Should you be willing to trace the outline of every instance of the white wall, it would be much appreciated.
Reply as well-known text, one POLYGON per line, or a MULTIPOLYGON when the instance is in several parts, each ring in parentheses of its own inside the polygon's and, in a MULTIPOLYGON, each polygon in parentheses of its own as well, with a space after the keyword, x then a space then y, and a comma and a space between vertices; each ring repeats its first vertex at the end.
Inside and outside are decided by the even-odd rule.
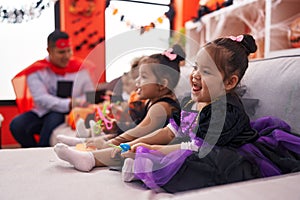
MULTIPOLYGON (((158 17, 164 16, 162 15, 169 10, 168 6, 162 6, 147 4, 118 1, 111 1, 110 6, 106 9, 105 16, 106 48, 106 77, 107 81, 110 81, 117 77, 121 76, 124 72, 128 72, 130 69, 130 63, 133 58, 143 55, 148 55, 159 52, 163 49, 168 48, 170 21, 165 17, 162 24, 155 22, 156 27, 148 32, 140 34, 139 26, 144 26, 156 21, 158 17), (111 14, 114 8, 118 8, 118 13, 115 15, 111 14), (123 14, 124 16, 124 21, 119 20, 123 14), (129 23, 132 26, 128 26, 129 23)), ((152 3, 168 4, 170 0, 151 0, 152 3)), ((151 2, 149 1, 143 0, 146 2, 151 2)))
MULTIPOLYGON (((54 7, 54 3, 49 3, 50 6, 41 11, 40 17, 20 23, 9 23, 0 19, 0 59, 1 57, 0 66, 0 100, 14 100, 15 96, 11 82, 11 79, 22 69, 26 67, 38 59, 43 59, 47 54, 46 48, 47 46, 47 36, 55 29, 54 7)), ((20 9, 24 6, 28 6, 37 1, 31 0, 1 0, 0 6, 9 10, 16 8, 16 9, 20 9)))
MULTIPOLYGON (((106 43, 107 59, 107 72, 106 70, 107 82, 121 75, 125 72, 129 71, 131 60, 137 56, 144 55, 149 55, 153 53, 159 52, 163 49, 168 48, 169 30, 170 26, 167 18, 164 19, 162 24, 157 24, 155 30, 151 30, 141 35, 140 30, 136 28, 140 26, 147 25, 154 21, 168 10, 168 6, 158 6, 147 4, 125 2, 123 1, 111 1, 111 5, 113 5, 119 9, 118 15, 111 15, 112 10, 110 7, 106 11, 106 43), (123 14, 135 28, 127 26, 125 22, 120 22, 120 14, 123 14), (126 46, 123 51, 116 51, 116 49, 122 49, 122 46, 126 46), (122 39, 124 36, 128 39, 122 39), (121 39, 123 41, 117 42, 121 39)), ((50 2, 50 6, 41 11, 40 17, 20 23, 9 23, 0 19, 0 54, 1 58, 0 67, 0 100, 14 100, 15 96, 11 82, 11 80, 18 72, 38 59, 43 59, 47 54, 46 48, 47 46, 47 36, 55 29, 54 0, 44 0, 43 2, 50 2)), ((0 7, 10 10, 15 9, 21 9, 25 6, 32 6, 32 3, 38 2, 38 0, 0 0, 0 7)), ((150 0, 155 3, 164 3, 168 4, 170 0, 150 0)))

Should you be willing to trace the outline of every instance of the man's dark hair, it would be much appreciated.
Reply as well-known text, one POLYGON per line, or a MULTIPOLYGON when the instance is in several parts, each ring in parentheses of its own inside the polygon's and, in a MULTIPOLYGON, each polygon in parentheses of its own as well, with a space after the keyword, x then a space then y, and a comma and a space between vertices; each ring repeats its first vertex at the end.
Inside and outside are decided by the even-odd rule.
POLYGON ((57 30, 56 30, 51 33, 49 35, 47 39, 47 43, 48 47, 55 47, 55 42, 59 39, 69 39, 69 35, 65 32, 57 30))

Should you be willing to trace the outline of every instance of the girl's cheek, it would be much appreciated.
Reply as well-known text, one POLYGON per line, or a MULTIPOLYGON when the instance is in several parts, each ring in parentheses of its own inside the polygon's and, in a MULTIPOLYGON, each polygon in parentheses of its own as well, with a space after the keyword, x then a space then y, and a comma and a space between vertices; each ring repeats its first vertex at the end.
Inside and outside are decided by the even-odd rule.
POLYGON ((139 84, 141 87, 144 83, 144 81, 140 80, 139 83, 139 84))
POLYGON ((194 73, 191 73, 190 78, 190 80, 191 82, 194 76, 194 73))

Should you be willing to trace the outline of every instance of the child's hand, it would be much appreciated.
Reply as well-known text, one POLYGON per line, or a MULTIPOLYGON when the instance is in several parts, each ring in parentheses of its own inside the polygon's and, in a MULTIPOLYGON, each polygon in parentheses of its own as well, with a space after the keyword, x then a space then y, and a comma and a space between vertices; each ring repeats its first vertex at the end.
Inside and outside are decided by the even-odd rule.
POLYGON ((113 148, 111 152, 111 158, 114 158, 118 155, 120 155, 122 150, 119 148, 113 147, 113 148))
POLYGON ((101 149, 109 147, 107 143, 107 139, 108 140, 112 138, 115 137, 115 134, 106 134, 108 135, 103 135, 95 138, 91 138, 87 139, 86 146, 89 147, 96 147, 97 149, 101 149))
POLYGON ((98 146, 97 148, 96 145, 93 139, 91 138, 89 138, 89 140, 88 138, 85 144, 85 145, 87 148, 90 147, 96 147, 98 150, 98 146))
POLYGON ((122 153, 120 154, 130 151, 130 145, 127 143, 121 143, 120 145, 108 144, 113 147, 114 147, 114 148, 111 153, 111 157, 113 158, 117 156, 115 155, 122 153))
POLYGON ((151 150, 152 149, 152 145, 151 145, 144 143, 138 143, 131 146, 131 152, 134 152, 135 154, 137 147, 142 146, 146 148, 151 150))
POLYGON ((118 129, 117 122, 115 119, 110 119, 106 118, 111 121, 112 125, 112 128, 110 129, 108 129, 108 126, 107 128, 103 122, 102 122, 100 126, 101 126, 101 129, 104 133, 109 134, 116 133, 118 129))
POLYGON ((123 153, 121 153, 121 156, 125 158, 133 158, 134 160, 135 156, 135 155, 137 147, 142 146, 148 149, 152 149, 153 145, 151 145, 144 143, 138 143, 136 144, 131 146, 130 150, 123 153))
POLYGON ((130 150, 128 151, 127 151, 123 153, 121 153, 121 156, 124 158, 130 158, 134 159, 135 157, 135 152, 133 152, 130 150))

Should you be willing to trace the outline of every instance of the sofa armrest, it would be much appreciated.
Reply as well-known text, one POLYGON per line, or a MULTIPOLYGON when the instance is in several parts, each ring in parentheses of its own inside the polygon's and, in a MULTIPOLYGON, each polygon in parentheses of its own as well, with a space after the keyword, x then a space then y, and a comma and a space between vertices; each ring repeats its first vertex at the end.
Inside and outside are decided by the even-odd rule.
POLYGON ((246 87, 246 92, 244 95, 245 98, 258 99, 259 101, 255 114, 250 119, 254 119, 265 116, 274 116, 282 119, 291 125, 293 131, 300 134, 300 122, 299 124, 300 115, 300 55, 297 56, 291 56, 271 58, 251 61, 243 79, 241 80, 241 84, 246 87))

